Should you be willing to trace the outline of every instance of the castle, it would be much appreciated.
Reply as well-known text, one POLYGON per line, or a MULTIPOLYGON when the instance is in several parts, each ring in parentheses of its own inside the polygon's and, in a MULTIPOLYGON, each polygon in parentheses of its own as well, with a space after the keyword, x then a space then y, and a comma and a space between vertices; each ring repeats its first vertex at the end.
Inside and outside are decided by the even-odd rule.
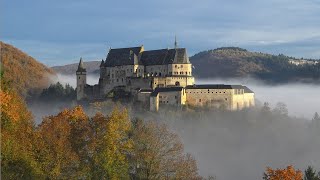
POLYGON ((161 106, 166 105, 182 106, 185 105, 197 107, 202 107, 223 108, 231 110, 238 110, 255 105, 254 94, 250 89, 245 86, 239 85, 226 85, 220 84, 196 85, 195 80, 192 74, 192 65, 189 60, 186 49, 177 47, 177 43, 175 40, 175 47, 171 49, 164 49, 145 51, 143 46, 135 47, 112 49, 110 48, 106 59, 101 61, 99 83, 93 86, 86 84, 86 71, 81 57, 76 73, 77 77, 77 100, 97 100, 106 98, 108 94, 116 89, 120 89, 131 94, 134 98, 134 100, 148 105, 151 111, 158 111, 161 106))

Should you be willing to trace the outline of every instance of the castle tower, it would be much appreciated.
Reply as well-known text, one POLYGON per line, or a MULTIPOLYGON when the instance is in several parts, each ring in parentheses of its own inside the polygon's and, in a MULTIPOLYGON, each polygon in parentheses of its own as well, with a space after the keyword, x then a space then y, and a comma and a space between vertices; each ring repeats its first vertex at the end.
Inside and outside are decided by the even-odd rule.
POLYGON ((86 70, 83 63, 82 58, 80 58, 80 60, 77 71, 76 70, 77 82, 77 100, 80 100, 84 98, 85 96, 85 92, 84 92, 86 84, 86 70))

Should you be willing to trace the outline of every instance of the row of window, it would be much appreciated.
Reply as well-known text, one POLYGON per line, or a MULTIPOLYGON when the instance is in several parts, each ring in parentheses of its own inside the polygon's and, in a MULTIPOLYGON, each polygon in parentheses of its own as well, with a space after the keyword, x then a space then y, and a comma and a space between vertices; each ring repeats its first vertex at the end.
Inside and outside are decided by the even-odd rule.
MULTIPOLYGON (((169 101, 161 101, 160 99, 159 103, 165 104, 169 104, 169 101)), ((176 104, 178 104, 178 101, 176 101, 176 104)))
MULTIPOLYGON (((215 92, 217 95, 219 93, 220 94, 224 93, 225 94, 227 92, 215 92)), ((190 94, 191 93, 199 93, 194 91, 192 92, 185 92, 190 94)), ((202 90, 200 93, 204 93, 206 92, 202 92, 202 90)), ((206 93, 210 93, 209 91, 206 93)), ((214 93, 214 92, 210 92, 212 93, 214 93)))
MULTIPOLYGON (((216 102, 217 100, 212 99, 211 102, 212 103, 216 102)), ((199 102, 202 102, 201 98, 200 100, 199 98, 199 102)), ((229 99, 225 98, 225 102, 226 101, 229 99)))
MULTIPOLYGON (((166 96, 159 96, 160 99, 164 98, 164 99, 168 97, 166 96)), ((175 96, 175 100, 176 99, 179 97, 175 96)))
MULTIPOLYGON (((178 65, 175 65, 175 68, 178 68, 178 65)), ((180 65, 181 68, 183 68, 183 65, 180 65)))

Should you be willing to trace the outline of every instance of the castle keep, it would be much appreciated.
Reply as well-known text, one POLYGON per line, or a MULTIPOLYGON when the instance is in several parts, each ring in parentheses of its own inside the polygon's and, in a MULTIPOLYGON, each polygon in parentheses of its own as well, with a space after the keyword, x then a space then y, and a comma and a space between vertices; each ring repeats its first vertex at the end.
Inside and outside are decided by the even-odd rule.
POLYGON ((101 61, 99 83, 93 86, 86 84, 86 70, 81 58, 76 72, 77 78, 77 100, 90 100, 88 101, 103 99, 114 90, 119 89, 132 95, 135 100, 149 105, 151 111, 157 111, 164 105, 172 105, 179 106, 186 105, 198 107, 204 106, 215 108, 223 108, 231 110, 236 110, 255 105, 254 98, 254 94, 250 89, 245 86, 239 85, 222 85, 218 84, 204 85, 195 85, 195 81, 192 72, 192 65, 189 60, 186 49, 177 47, 177 43, 175 41, 175 48, 171 49, 164 49, 145 51, 143 46, 126 48, 110 49, 106 59, 101 61))

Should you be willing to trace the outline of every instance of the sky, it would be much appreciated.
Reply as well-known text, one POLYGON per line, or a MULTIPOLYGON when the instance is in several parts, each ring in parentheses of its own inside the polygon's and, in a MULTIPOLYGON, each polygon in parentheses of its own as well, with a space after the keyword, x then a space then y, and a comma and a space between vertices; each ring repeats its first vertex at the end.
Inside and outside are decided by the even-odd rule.
POLYGON ((174 46, 174 37, 177 36, 178 46, 187 48, 190 56, 201 51, 228 46, 235 46, 245 48, 251 51, 255 51, 276 54, 283 54, 300 58, 313 58, 320 59, 320 0, 184 0, 139 0, 131 1, 119 0, 113 1, 105 0, 3 0, 0 3, 0 40, 13 45, 17 47, 48 66, 61 65, 77 62, 81 56, 85 61, 94 60, 100 60, 105 57, 109 48, 115 48, 144 45, 146 50, 166 48, 174 46))

